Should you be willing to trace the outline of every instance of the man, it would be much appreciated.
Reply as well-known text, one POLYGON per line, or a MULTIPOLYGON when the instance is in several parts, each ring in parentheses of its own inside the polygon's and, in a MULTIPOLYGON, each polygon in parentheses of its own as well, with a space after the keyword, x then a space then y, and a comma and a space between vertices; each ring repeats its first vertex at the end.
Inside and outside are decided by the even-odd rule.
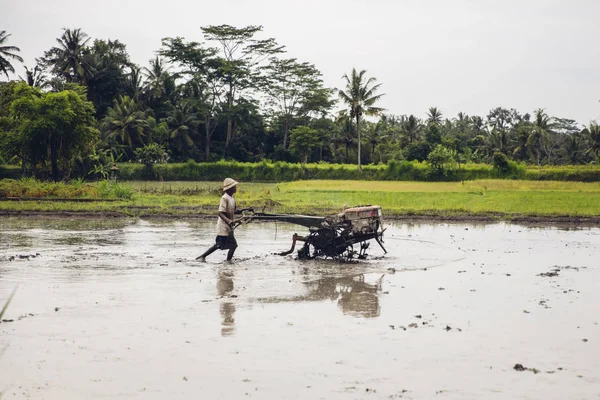
POLYGON ((234 216, 236 213, 236 204, 234 196, 237 190, 238 182, 230 178, 226 178, 223 183, 223 191, 225 192, 221 198, 218 211, 216 243, 203 254, 195 259, 204 262, 207 256, 218 250, 228 250, 227 261, 231 260, 237 247, 237 242, 234 236, 233 229, 234 216))

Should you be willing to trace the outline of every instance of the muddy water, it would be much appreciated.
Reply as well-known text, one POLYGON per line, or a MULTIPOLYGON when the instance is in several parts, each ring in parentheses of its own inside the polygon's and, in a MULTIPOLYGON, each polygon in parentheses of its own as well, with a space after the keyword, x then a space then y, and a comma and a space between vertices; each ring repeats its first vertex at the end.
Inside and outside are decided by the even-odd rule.
POLYGON ((269 224, 242 226, 236 234, 240 245, 235 263, 224 263, 225 253, 214 253, 205 264, 193 260, 214 241, 212 222, 97 220, 5 219, 0 222, 0 299, 7 299, 14 287, 19 287, 0 327, 0 390, 2 398, 67 399, 95 398, 328 399, 446 398, 451 399, 597 399, 600 395, 600 267, 600 228, 571 229, 531 227, 502 224, 390 224, 385 237, 387 256, 373 242, 370 260, 353 263, 326 261, 303 262, 270 254, 288 249, 295 226, 269 224), (523 371, 513 369, 521 363, 523 371))

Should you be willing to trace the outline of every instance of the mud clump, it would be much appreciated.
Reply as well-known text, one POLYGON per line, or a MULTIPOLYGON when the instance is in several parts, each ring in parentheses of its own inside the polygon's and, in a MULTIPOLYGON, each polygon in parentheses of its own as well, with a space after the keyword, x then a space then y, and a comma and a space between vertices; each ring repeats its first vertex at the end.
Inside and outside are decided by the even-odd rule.
MULTIPOLYGON (((562 270, 574 270, 577 272, 579 272, 580 267, 562 266, 554 265, 550 272, 547 272, 538 274, 538 276, 545 277, 554 277, 559 276, 559 272, 562 270)), ((585 267, 581 267, 582 268, 587 268, 585 267)))
POLYGON ((512 368, 515 370, 520 372, 525 371, 530 371, 534 373, 535 374, 539 373, 540 371, 535 368, 532 368, 524 367, 522 364, 518 363, 512 368))
POLYGON ((522 364, 517 363, 513 368, 517 371, 525 371, 525 366, 524 368, 522 364))

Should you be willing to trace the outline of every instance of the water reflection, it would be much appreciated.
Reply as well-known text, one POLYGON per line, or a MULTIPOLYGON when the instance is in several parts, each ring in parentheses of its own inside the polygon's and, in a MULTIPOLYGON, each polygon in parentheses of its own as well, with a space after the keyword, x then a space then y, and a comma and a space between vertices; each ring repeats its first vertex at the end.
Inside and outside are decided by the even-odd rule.
POLYGON ((303 283, 308 291, 305 295, 277 298, 270 298, 258 299, 262 302, 293 302, 308 301, 337 300, 338 306, 343 313, 357 317, 370 318, 378 317, 381 311, 379 303, 379 295, 382 289, 382 281, 385 274, 381 275, 365 274, 360 274, 356 275, 339 277, 326 277, 303 283))
POLYGON ((220 273, 217 282, 217 294, 226 300, 220 303, 219 310, 222 318, 221 327, 221 336, 230 336, 234 334, 235 330, 235 310, 236 312, 235 304, 229 300, 227 296, 233 291, 234 287, 233 274, 229 275, 225 273, 220 273))
POLYGON ((371 318, 380 316, 379 295, 384 275, 382 275, 372 283, 365 280, 365 274, 358 274, 360 275, 337 278, 331 277, 322 278, 316 281, 304 283, 309 290, 309 294, 303 297, 307 300, 320 300, 325 299, 338 300, 338 305, 341 309, 343 313, 359 317, 371 318))

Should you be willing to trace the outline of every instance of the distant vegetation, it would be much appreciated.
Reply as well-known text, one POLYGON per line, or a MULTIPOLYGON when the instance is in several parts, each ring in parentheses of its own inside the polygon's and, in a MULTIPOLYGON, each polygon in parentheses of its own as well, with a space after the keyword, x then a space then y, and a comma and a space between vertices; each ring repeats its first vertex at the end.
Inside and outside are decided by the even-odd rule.
MULTIPOLYGON (((237 27, 222 25, 200 27, 196 38, 166 38, 157 45, 157 55, 144 67, 131 62, 124 42, 89 37, 82 29, 64 29, 54 46, 38 56, 36 65, 25 68, 19 79, 0 83, 0 164, 18 166, 20 176, 57 180, 108 178, 115 163, 140 162, 146 169, 121 165, 121 174, 132 178, 197 179, 213 168, 223 168, 219 180, 229 171, 242 168, 241 177, 257 180, 285 180, 316 177, 333 178, 340 176, 371 179, 469 179, 471 172, 477 177, 529 177, 529 166, 575 165, 598 164, 600 153, 600 129, 596 121, 580 127, 573 119, 550 116, 541 108, 528 113, 501 107, 492 108, 486 115, 444 115, 438 107, 432 107, 422 116, 395 114, 378 106, 385 86, 365 71, 349 67, 338 89, 326 87, 316 65, 286 56, 286 48, 275 39, 262 37, 262 26, 237 27), (346 171, 346 167, 313 167, 310 163, 364 165, 364 175, 346 171), (275 164, 252 167, 222 163, 201 165, 221 160, 253 163, 268 159, 275 164), (278 162, 307 164, 302 167, 278 162)), ((20 40, 0 29, 0 76, 9 77, 18 70, 20 48, 11 44, 20 40)), ((575 179, 581 170, 555 170, 554 176, 575 179)), ((0 169, 0 178, 13 175, 13 169, 0 169)), ((545 179, 547 170, 540 170, 536 178, 545 179)), ((580 177, 590 180, 588 171, 580 177)))

